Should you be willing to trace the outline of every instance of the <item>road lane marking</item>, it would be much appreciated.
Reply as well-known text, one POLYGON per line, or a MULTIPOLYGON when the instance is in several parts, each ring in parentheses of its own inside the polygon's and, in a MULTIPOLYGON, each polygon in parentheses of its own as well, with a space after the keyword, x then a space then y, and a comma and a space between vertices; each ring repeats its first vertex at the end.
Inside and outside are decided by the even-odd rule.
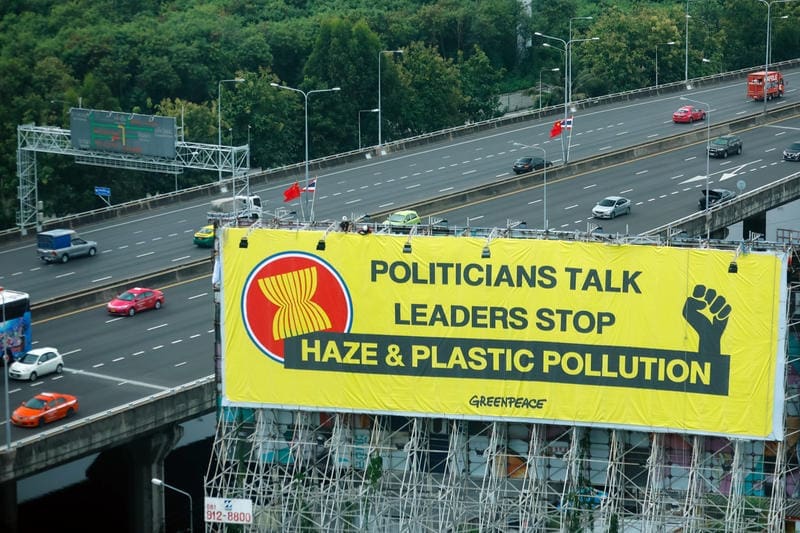
MULTIPOLYGON (((116 382, 119 384, 130 384, 162 391, 171 389, 171 388, 138 381, 120 378, 114 376, 75 369, 70 369, 65 367, 63 370, 75 375, 82 375, 116 382)), ((101 364, 96 366, 102 366, 101 364)))

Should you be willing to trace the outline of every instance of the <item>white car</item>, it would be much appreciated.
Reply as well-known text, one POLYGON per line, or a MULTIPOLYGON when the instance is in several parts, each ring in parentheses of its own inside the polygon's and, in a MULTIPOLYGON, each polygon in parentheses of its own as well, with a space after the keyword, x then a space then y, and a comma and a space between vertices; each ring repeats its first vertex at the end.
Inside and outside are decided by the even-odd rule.
POLYGON ((609 196, 598 202, 592 210, 592 213, 595 218, 605 218, 614 219, 617 215, 630 214, 631 204, 630 200, 624 197, 616 196, 609 196))
POLYGON ((48 347, 29 350, 26 354, 11 365, 8 371, 9 377, 21 380, 27 380, 34 381, 39 377, 51 373, 55 373, 60 374, 63 369, 63 360, 61 354, 54 348, 48 347))

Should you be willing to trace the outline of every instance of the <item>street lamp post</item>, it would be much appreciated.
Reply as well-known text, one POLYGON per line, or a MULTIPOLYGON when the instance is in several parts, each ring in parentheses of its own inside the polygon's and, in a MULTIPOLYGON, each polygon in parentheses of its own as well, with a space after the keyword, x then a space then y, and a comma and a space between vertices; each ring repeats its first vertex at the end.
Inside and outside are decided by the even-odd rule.
POLYGON ((687 84, 688 82, 688 63, 689 47, 688 49, 689 41, 689 19, 691 18, 689 14, 689 0, 686 0, 685 26, 685 78, 684 83, 687 84))
MULTIPOLYGON (((570 80, 569 89, 569 101, 572 102, 572 59, 570 53, 568 60, 568 71, 570 80)), ((573 34, 572 31, 572 20, 591 20, 594 18, 591 16, 585 16, 583 17, 574 17, 570 18, 569 23, 569 41, 572 41, 573 34)))
POLYGON ((767 98, 768 76, 770 60, 771 46, 771 5, 774 3, 786 3, 794 0, 759 0, 762 4, 766 5, 768 9, 767 16, 766 39, 765 50, 765 61, 764 78, 762 86, 763 88, 763 94, 764 106, 763 113, 767 114, 767 98))
POLYGON ((556 68, 544 69, 540 69, 539 78, 539 89, 538 93, 539 101, 539 109, 541 112, 542 106, 542 73, 546 71, 556 72, 560 71, 560 67, 554 67, 556 68))
POLYGON ((218 182, 222 183, 222 148, 221 125, 221 88, 223 83, 240 83, 246 81, 242 78, 236 78, 232 79, 219 80, 218 84, 218 148, 218 182))
POLYGON ((708 211, 709 209, 709 199, 708 195, 709 191, 710 155, 709 149, 710 147, 710 115, 711 109, 708 103, 685 97, 680 97, 681 100, 693 102, 705 106, 706 110, 706 118, 705 116, 707 135, 706 158, 705 191, 705 203, 704 205, 706 230, 707 236, 707 241, 710 240, 710 223, 708 211))
POLYGON ((658 45, 667 45, 671 46, 677 44, 673 41, 663 43, 657 43, 655 46, 655 84, 656 90, 659 86, 658 75, 658 45))
POLYGON ((5 400, 6 435, 6 449, 10 451, 11 439, 10 416, 10 408, 9 404, 10 400, 9 389, 8 374, 9 366, 11 363, 10 356, 8 359, 7 347, 7 337, 5 333, 6 324, 5 301, 4 287, 0 287, 0 296, 2 296, 2 320, 3 322, 2 355, 5 365, 4 372, 5 400))
MULTIPOLYGON (((304 99, 304 125, 305 163, 305 187, 309 187, 309 154, 308 131, 308 99, 311 94, 319 93, 340 91, 340 87, 335 87, 328 89, 319 89, 307 91, 271 82, 270 85, 277 88, 293 91, 303 95, 304 99)), ((309 220, 313 222, 313 213, 309 213, 309 220)), ((307 196, 304 201, 307 203, 307 196)))
MULTIPOLYGON (((768 62, 771 64, 772 60, 772 43, 771 45, 772 37, 772 30, 770 30, 769 54, 768 62)), ((782 20, 786 20, 790 18, 789 15, 782 15, 784 16, 777 17, 777 18, 782 20)), ((769 27, 772 27, 771 23, 769 27)))
POLYGON ((152 478, 151 483, 156 486, 162 486, 177 492, 186 496, 189 500, 189 529, 190 533, 193 533, 193 511, 192 498, 189 493, 168 484, 161 480, 157 478, 152 478))
POLYGON ((547 203, 547 168, 548 164, 546 152, 544 148, 535 145, 530 147, 542 151, 543 155, 544 162, 543 169, 543 228, 545 232, 548 230, 547 203))
MULTIPOLYGON (((525 148, 531 148, 542 151, 544 164, 543 165, 543 228, 546 232, 548 228, 547 207, 547 192, 546 188, 547 184, 547 170, 548 162, 545 149, 537 145, 526 145, 518 142, 514 142, 513 145, 525 148)), ((467 221, 469 228, 470 217, 467 221)), ((480 217, 472 217, 476 219, 480 217)))
POLYGON ((382 115, 381 92, 381 59, 383 54, 391 53, 392 54, 403 54, 402 48, 397 50, 381 50, 378 54, 378 104, 377 108, 378 116, 378 148, 382 147, 382 115))
POLYGON ((379 111, 378 107, 373 109, 369 109, 359 110, 358 131, 358 145, 359 151, 362 147, 361 138, 361 114, 365 112, 373 113, 379 111))
MULTIPOLYGON (((50 100, 50 103, 61 103, 69 105, 71 105, 70 102, 60 99, 54 99, 50 100)), ((78 95, 78 108, 82 108, 82 97, 78 95)))
MULTIPOLYGON (((564 124, 567 125, 569 103, 570 99, 569 87, 571 86, 571 82, 569 72, 569 59, 571 52, 571 45, 578 42, 593 41, 599 40, 598 37, 571 40, 567 41, 557 37, 547 35, 537 31, 534 35, 547 39, 558 41, 564 45, 563 49, 553 46, 548 43, 543 43, 544 46, 552 47, 561 50, 565 56, 565 65, 564 104, 564 124)), ((564 165, 568 163, 568 153, 567 146, 564 139, 564 135, 562 135, 562 156, 564 165)))

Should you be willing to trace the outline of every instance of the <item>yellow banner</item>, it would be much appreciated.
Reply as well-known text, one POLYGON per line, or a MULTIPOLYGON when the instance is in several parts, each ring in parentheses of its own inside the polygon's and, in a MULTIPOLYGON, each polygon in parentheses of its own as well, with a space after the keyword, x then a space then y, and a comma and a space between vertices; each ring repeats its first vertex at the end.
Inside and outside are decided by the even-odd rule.
POLYGON ((323 232, 257 229, 248 234, 248 248, 238 246, 247 229, 224 229, 221 236, 223 353, 223 400, 227 405, 286 406, 309 409, 555 422, 634 429, 674 431, 766 439, 782 439, 786 257, 776 253, 748 253, 737 256, 738 273, 728 273, 734 251, 649 246, 499 238, 488 243, 481 238, 329 233, 320 247, 323 232))

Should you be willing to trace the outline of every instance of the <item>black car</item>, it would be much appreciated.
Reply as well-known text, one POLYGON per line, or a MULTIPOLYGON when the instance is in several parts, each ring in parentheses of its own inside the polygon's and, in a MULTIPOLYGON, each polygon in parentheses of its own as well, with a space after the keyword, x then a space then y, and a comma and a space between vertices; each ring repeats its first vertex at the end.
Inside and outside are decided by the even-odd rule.
POLYGON ((516 160, 512 168, 516 174, 520 174, 534 170, 540 170, 546 167, 551 167, 553 163, 540 157, 523 157, 516 160))
POLYGON ((699 201, 698 205, 700 210, 704 210, 708 207, 711 207, 717 204, 731 199, 735 197, 737 193, 733 191, 725 189, 710 189, 708 192, 708 202, 706 196, 706 190, 702 190, 703 197, 699 201))
POLYGON ((794 142, 784 150, 783 153, 783 159, 789 161, 800 161, 800 142, 794 142))
POLYGON ((711 157, 718 157, 727 158, 728 155, 738 154, 742 154, 743 145, 742 141, 738 136, 732 135, 725 135, 716 138, 708 145, 708 155, 711 157))

